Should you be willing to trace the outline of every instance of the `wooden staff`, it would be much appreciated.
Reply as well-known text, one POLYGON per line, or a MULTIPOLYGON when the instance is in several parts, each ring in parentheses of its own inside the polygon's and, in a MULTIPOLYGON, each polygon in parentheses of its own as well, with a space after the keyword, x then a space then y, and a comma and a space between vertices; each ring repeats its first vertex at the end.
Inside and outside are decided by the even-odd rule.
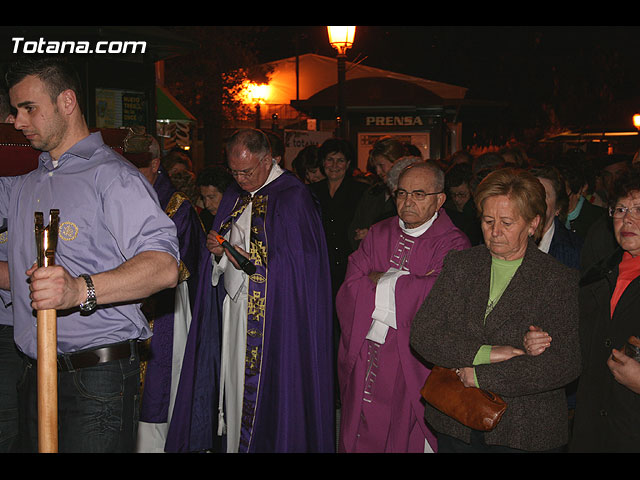
MULTIPOLYGON (((37 310, 37 382, 38 404, 38 439, 39 453, 58 453, 58 421, 57 408, 58 404, 57 385, 57 313, 55 309, 37 310)), ((55 265, 54 258, 58 235, 58 224, 59 210, 50 210, 50 223, 48 227, 43 227, 43 214, 35 211, 35 230, 38 267, 55 265)))

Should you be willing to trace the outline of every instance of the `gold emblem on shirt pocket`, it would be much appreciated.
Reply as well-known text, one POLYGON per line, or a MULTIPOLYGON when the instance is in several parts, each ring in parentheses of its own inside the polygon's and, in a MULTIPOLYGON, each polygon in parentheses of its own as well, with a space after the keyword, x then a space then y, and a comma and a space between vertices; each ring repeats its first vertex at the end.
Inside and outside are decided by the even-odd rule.
POLYGON ((65 241, 70 241, 74 240, 77 236, 79 230, 77 225, 72 222, 67 221, 60 224, 59 229, 59 238, 65 241))

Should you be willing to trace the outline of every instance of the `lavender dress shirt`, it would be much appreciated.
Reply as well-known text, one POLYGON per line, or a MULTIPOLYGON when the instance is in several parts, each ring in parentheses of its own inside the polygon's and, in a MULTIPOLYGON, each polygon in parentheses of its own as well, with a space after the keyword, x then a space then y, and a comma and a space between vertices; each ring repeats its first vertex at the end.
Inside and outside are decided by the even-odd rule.
MULTIPOLYGON (((37 351, 36 332, 36 316, 30 305, 29 290, 25 272, 36 260, 34 229, 34 211, 44 212, 45 226, 49 223, 50 209, 59 209, 59 237, 55 261, 75 277, 85 272, 90 275, 114 269, 127 260, 144 251, 160 251, 169 253, 179 261, 179 251, 175 225, 161 209, 154 190, 135 167, 105 144, 100 133, 93 133, 76 144, 61 156, 56 167, 47 151, 41 154, 36 169, 22 176, 0 178, 0 217, 8 217, 8 256, 14 314, 14 333, 17 346, 29 357, 36 358, 37 351)), ((76 308, 69 311, 58 311, 58 352, 66 353, 132 339, 144 340, 152 334, 138 303, 124 303, 115 305, 101 305, 89 315, 82 315, 76 308)))
MULTIPOLYGON (((11 292, 8 290, 0 289, 0 325, 6 325, 13 326, 13 309, 11 303, 11 292)), ((0 234, 0 261, 7 262, 7 249, 8 233, 5 231, 0 234)), ((0 223, 5 224, 7 218, 1 218, 0 223)))

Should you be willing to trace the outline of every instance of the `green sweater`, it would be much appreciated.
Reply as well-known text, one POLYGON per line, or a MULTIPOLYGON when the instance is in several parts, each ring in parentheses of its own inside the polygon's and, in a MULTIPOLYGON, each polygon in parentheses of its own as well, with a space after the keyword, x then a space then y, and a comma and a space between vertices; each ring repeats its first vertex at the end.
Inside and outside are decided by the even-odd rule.
MULTIPOLYGON (((489 301, 485 313, 485 319, 497 303, 521 264, 522 258, 515 260, 504 260, 493 257, 491 269, 489 301)), ((489 364, 492 345, 482 345, 479 349, 474 359, 473 365, 489 364)), ((478 386, 477 378, 476 380, 476 386, 478 386)))

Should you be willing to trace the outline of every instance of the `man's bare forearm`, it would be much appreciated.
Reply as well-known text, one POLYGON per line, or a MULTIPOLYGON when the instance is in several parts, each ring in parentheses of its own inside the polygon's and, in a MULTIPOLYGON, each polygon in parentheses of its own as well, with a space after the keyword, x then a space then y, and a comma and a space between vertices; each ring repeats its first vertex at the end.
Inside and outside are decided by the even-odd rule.
MULTIPOLYGON (((131 301, 145 298, 159 291, 177 286, 178 276, 178 264, 175 258, 168 253, 156 251, 147 251, 137 255, 113 270, 96 274, 91 276, 95 287, 98 304, 107 304, 131 301)), ((86 283, 81 279, 80 296, 82 302, 86 301, 86 283)))
MULTIPOLYGON (((139 254, 112 270, 90 275, 94 285, 96 298, 99 305, 122 303, 141 300, 159 291, 176 286, 178 277, 178 265, 176 259, 168 253, 157 251, 147 251, 139 254)), ((76 307, 87 300, 87 286, 83 277, 74 277, 61 266, 55 265, 41 268, 34 266, 25 273, 30 277, 31 304, 33 309, 40 310, 51 309, 62 310, 76 307)))

